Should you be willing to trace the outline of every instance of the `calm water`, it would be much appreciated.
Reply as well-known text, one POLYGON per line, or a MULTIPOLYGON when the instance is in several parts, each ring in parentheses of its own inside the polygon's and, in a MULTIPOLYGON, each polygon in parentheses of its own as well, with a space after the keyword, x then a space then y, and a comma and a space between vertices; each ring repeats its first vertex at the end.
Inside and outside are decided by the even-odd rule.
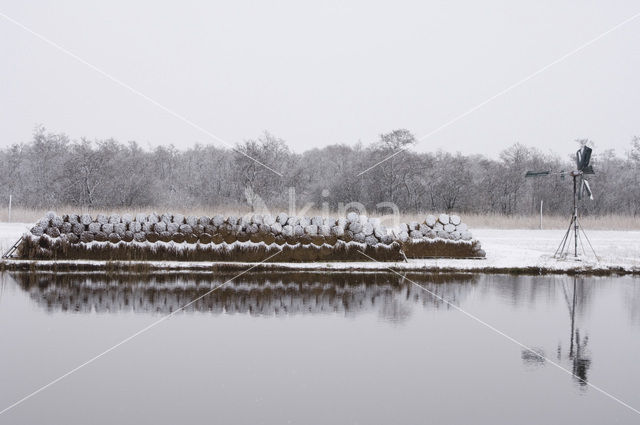
MULTIPOLYGON (((639 423, 640 416, 586 385, 582 378, 640 409, 640 279, 629 277, 588 278, 463 275, 440 277, 413 275, 409 277, 575 373, 571 376, 476 322, 398 276, 382 274, 269 274, 246 274, 150 330, 0 416, 0 424, 114 424, 137 423, 173 424, 200 421, 229 424, 406 424, 429 423, 489 424, 508 423, 639 423)), ((0 410, 231 277, 180 275, 139 278, 107 278, 98 274, 90 276, 4 273, 0 277, 0 410)))

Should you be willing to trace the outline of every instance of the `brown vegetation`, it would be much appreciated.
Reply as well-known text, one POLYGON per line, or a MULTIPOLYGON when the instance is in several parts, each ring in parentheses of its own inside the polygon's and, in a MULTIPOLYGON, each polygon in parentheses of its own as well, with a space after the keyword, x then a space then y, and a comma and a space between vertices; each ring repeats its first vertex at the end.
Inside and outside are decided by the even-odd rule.
POLYGON ((476 240, 471 242, 461 241, 453 242, 439 239, 431 240, 426 238, 421 240, 409 240, 403 244, 403 251, 407 257, 412 259, 425 258, 483 258, 485 255, 480 247, 480 243, 476 240))
POLYGON ((172 261, 261 262, 266 260, 270 262, 321 262, 344 261, 400 261, 404 258, 400 252, 401 248, 399 242, 388 245, 380 244, 373 246, 337 241, 334 246, 325 245, 319 246, 312 243, 295 245, 268 245, 261 243, 207 244, 194 244, 190 246, 174 244, 153 244, 121 243, 115 244, 108 242, 90 245, 78 244, 71 244, 61 239, 51 239, 47 237, 36 239, 28 237, 23 240, 19 248, 20 259, 39 260, 68 260, 133 261, 172 261))
MULTIPOLYGON (((487 228, 496 229, 538 229, 540 225, 540 215, 518 215, 458 213, 471 230, 487 228)), ((586 229, 597 230, 640 230, 640 216, 617 214, 618 215, 583 216, 580 221, 586 229)), ((13 208, 11 221, 18 223, 34 223, 42 217, 50 209, 35 209, 13 208)), ((168 208, 160 207, 148 207, 146 208, 86 208, 82 211, 94 216, 98 213, 112 214, 137 213, 147 213, 154 210, 159 211, 164 211, 168 208)), ((543 215, 542 225, 543 229, 566 229, 571 212, 566 215, 543 215)), ((170 208, 176 213, 197 216, 212 214, 213 208, 197 208, 183 207, 181 208, 170 208)), ((250 207, 227 207, 221 206, 215 208, 215 212, 224 215, 234 214, 239 215, 251 213, 250 207)), ((399 222, 408 223, 413 221, 422 222, 427 214, 435 213, 429 210, 422 213, 399 214, 399 222)), ((69 206, 64 206, 56 208, 51 208, 59 214, 77 212, 77 207, 69 206)), ((8 210, 5 208, 0 211, 0 222, 8 222, 8 210)), ((310 216, 328 214, 318 209, 311 209, 304 214, 310 216)), ((385 224, 392 225, 392 221, 388 216, 384 219, 385 224)), ((335 210, 328 215, 340 215, 335 210)), ((374 214, 371 218, 381 217, 374 214)))

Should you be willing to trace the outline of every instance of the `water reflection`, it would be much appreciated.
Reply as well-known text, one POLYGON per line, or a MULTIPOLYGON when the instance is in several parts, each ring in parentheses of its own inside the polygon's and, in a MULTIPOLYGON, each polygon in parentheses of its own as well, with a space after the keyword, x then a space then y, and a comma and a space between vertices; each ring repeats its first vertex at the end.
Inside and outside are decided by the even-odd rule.
POLYGON ((629 312, 632 321, 635 325, 640 326, 640 285, 630 285, 625 288, 625 292, 623 296, 625 306, 629 312))
MULTIPOLYGON (((578 386, 586 388, 597 344, 603 344, 601 334, 592 342, 588 318, 596 310, 613 311, 627 306, 632 325, 637 327, 640 308, 640 282, 632 278, 605 278, 413 273, 403 277, 390 273, 264 273, 242 275, 186 308, 186 312, 212 314, 247 314, 255 316, 274 316, 335 314, 354 316, 365 313, 376 314, 382 322, 402 325, 425 309, 448 310, 450 306, 411 283, 410 279, 453 304, 472 311, 480 305, 498 314, 491 321, 498 329, 508 329, 513 322, 510 333, 533 349, 521 351, 521 361, 527 367, 541 367, 552 358, 572 372, 578 386), (530 339, 517 331, 534 320, 543 334, 530 339), (623 294, 624 299, 601 295, 623 294)), ((123 312, 166 314, 173 312, 232 278, 235 274, 182 274, 119 275, 58 273, 5 273, 36 305, 50 313, 62 312, 112 314, 123 312)), ((460 349, 467 349, 463 342, 469 325, 463 319, 460 330, 460 349)), ((443 320, 440 326, 452 326, 449 321, 443 320)))
MULTIPOLYGON (((583 279, 574 276, 571 300, 569 304, 569 292, 566 285, 563 284, 563 290, 570 314, 570 335, 569 352, 568 356, 571 362, 573 375, 577 378, 579 383, 583 386, 587 384, 587 373, 591 363, 587 349, 589 340, 589 336, 585 335, 581 337, 579 328, 576 322, 576 308, 582 305, 586 305, 586 302, 590 295, 590 291, 585 287, 583 279)), ((558 350, 558 355, 561 359, 561 348, 559 345, 558 350)))
POLYGON ((521 357, 524 363, 531 366, 537 366, 545 364, 546 358, 545 353, 543 349, 539 347, 531 347, 530 346, 531 350, 523 349, 521 353, 521 357))
MULTIPOLYGON (((577 321, 581 315, 576 316, 576 312, 583 312, 591 297, 591 287, 584 285, 584 279, 574 276, 571 285, 567 284, 566 280, 562 281, 561 286, 569 317, 568 324, 569 328, 568 351, 565 355, 562 341, 557 345, 557 361, 562 364, 564 360, 568 360, 571 366, 571 371, 578 384, 583 387, 587 385, 588 379, 587 374, 591 365, 591 360, 588 349, 589 337, 587 334, 581 335, 580 329, 577 321)), ((521 356, 524 363, 528 365, 544 365, 547 357, 543 349, 531 346, 531 350, 522 349, 521 356)))
MULTIPOLYGON (((235 314, 242 313, 254 315, 279 315, 331 313, 341 313, 351 315, 374 310, 385 322, 400 323, 410 318, 414 304, 439 308, 446 305, 401 277, 394 274, 270 273, 254 273, 240 276, 187 307, 186 311, 235 314)), ((49 311, 113 313, 130 311, 137 312, 169 313, 178 309, 223 283, 235 275, 162 274, 142 276, 118 275, 109 277, 104 275, 81 276, 74 274, 11 273, 12 278, 37 304, 49 311)), ((458 302, 464 292, 464 285, 478 280, 477 275, 423 274, 408 276, 446 299, 458 302)))

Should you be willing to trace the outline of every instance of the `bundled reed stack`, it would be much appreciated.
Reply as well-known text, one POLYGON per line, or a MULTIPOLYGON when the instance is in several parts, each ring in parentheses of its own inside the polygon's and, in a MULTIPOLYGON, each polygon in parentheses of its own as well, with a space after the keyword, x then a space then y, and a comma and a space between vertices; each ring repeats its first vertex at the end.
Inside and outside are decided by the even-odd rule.
POLYGON ((288 262, 317 261, 400 261, 404 259, 403 249, 409 258, 421 258, 432 252, 444 256, 478 256, 479 242, 471 240, 471 235, 458 224, 452 233, 435 224, 429 228, 434 233, 422 232, 420 224, 403 225, 400 229, 388 230, 378 220, 351 213, 342 218, 296 217, 281 213, 276 216, 264 215, 198 217, 179 214, 98 215, 94 218, 87 214, 59 216, 51 212, 41 219, 24 239, 18 250, 22 258, 35 259, 156 260, 183 261, 234 261, 259 262, 273 256, 269 261, 288 262), (457 245, 448 251, 443 246, 457 245))
POLYGON ((486 255, 479 241, 474 240, 466 224, 462 222, 460 217, 456 215, 440 214, 438 217, 429 214, 422 223, 414 222, 401 224, 397 232, 397 239, 402 242, 404 252, 408 258, 482 258, 486 255))

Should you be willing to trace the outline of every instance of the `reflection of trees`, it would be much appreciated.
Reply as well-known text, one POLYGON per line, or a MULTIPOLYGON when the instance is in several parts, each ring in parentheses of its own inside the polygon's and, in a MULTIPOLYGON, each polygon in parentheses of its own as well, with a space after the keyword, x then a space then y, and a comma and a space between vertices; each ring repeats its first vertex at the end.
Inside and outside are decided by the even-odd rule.
POLYGON ((562 276, 547 275, 543 277, 539 276, 519 275, 486 275, 481 281, 489 281, 491 285, 481 285, 479 286, 485 296, 497 294, 503 299, 509 302, 512 306, 521 307, 528 305, 534 306, 539 300, 555 299, 557 296, 557 289, 562 283, 566 281, 566 277, 562 276))
MULTIPOLYGON (((412 306, 417 303, 438 308, 440 304, 426 292, 400 277, 390 273, 354 273, 350 274, 324 273, 247 273, 224 285, 186 308, 187 311, 260 315, 274 315, 338 313, 353 314, 365 311, 378 311, 380 316, 387 321, 400 322, 411 316, 412 306)), ((11 275, 23 290, 29 293, 32 299, 49 311, 93 312, 103 313, 127 311, 169 313, 178 309, 235 276, 223 274, 210 275, 204 274, 164 274, 140 276, 128 275, 110 276, 100 275, 15 273, 11 275)), ((464 283, 474 279, 469 275, 453 275, 423 274, 409 277, 447 299, 457 300, 464 283)))
POLYGON ((628 286, 625 294, 624 301, 629 311, 631 322, 637 325, 640 325, 640 284, 634 284, 629 286, 628 286))

